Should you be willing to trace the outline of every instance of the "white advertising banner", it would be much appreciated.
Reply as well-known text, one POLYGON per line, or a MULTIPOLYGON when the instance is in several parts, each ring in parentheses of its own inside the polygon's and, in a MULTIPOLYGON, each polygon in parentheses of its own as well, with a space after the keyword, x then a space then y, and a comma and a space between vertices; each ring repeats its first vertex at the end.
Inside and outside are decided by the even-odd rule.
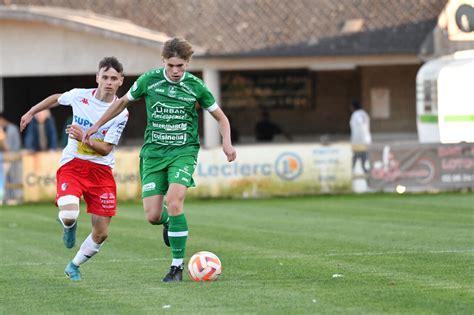
POLYGON ((296 195, 339 192, 347 192, 351 190, 351 146, 347 144, 322 146, 318 144, 307 144, 269 145, 250 145, 237 147, 237 160, 229 164, 224 154, 220 148, 209 150, 201 150, 194 176, 197 188, 188 190, 191 196, 207 197, 211 196, 232 197, 253 197, 283 195, 296 195))
MULTIPOLYGON (((23 180, 24 202, 49 201, 54 202, 56 191, 56 173, 62 153, 60 150, 56 152, 44 152, 32 154, 23 154, 22 160, 23 168, 23 180)), ((114 175, 117 185, 117 195, 119 200, 131 200, 140 198, 141 190, 139 176, 139 150, 135 149, 131 150, 124 149, 115 151, 116 165, 114 169, 114 175)))
MULTIPOLYGON (((323 193, 350 192, 351 188, 351 148, 349 144, 339 144, 324 146, 317 144, 302 144, 280 145, 279 144, 237 146, 237 160, 229 164, 221 148, 200 151, 197 167, 194 174, 196 187, 188 190, 188 197, 252 197, 298 195, 323 193)), ((45 201, 53 201, 56 193, 56 180, 55 176, 59 163, 61 152, 46 152, 40 153, 23 155, 23 179, 24 201, 28 202, 45 201)), ((117 184, 117 197, 121 200, 141 199, 141 187, 139 175, 139 149, 124 149, 118 148, 115 154, 116 158, 116 165, 114 169, 114 174, 117 184)))

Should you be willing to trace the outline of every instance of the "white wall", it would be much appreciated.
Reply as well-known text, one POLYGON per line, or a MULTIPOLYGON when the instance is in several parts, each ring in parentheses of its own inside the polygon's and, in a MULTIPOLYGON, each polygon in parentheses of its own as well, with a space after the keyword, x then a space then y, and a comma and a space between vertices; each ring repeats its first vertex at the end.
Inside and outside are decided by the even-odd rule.
POLYGON ((123 63, 126 75, 137 75, 161 65, 160 50, 136 45, 126 42, 113 39, 109 39, 93 33, 73 31, 59 26, 52 26, 37 22, 0 20, 0 77, 15 76, 56 75, 90 74, 96 72, 99 60, 106 56, 115 56, 123 63))

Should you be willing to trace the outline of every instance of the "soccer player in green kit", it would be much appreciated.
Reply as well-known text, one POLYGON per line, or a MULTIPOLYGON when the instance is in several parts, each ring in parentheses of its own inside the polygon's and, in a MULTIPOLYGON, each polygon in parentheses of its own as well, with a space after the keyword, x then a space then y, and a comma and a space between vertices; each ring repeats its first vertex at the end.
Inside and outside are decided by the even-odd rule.
POLYGON ((198 152, 200 148, 198 130, 198 114, 195 106, 196 102, 217 120, 222 138, 223 150, 229 162, 235 161, 236 152, 231 142, 230 123, 203 81, 186 71, 193 52, 192 46, 185 40, 180 38, 172 38, 165 43, 162 50, 162 59, 164 67, 146 72, 138 78, 126 95, 116 101, 92 127, 84 134, 83 141, 88 141, 90 136, 97 132, 101 126, 124 110, 133 101, 144 97, 147 111, 147 124, 140 154, 140 170, 144 211, 148 221, 154 225, 163 225, 163 237, 166 245, 171 247, 172 261, 169 273, 163 278, 163 282, 174 282, 182 280, 183 262, 188 232, 188 228, 183 206, 187 188, 195 185, 192 176, 196 166, 198 152))

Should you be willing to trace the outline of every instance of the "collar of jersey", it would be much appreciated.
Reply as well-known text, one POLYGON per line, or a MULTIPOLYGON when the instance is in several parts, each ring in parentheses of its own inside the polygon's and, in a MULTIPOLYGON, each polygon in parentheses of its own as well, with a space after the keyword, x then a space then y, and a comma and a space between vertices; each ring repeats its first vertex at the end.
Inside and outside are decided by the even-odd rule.
POLYGON ((95 95, 97 91, 97 89, 93 89, 91 95, 92 93, 92 96, 95 100, 104 104, 111 105, 113 104, 118 97, 116 96, 118 95, 114 95, 114 97, 113 101, 109 103, 110 102, 106 102, 99 99, 95 97, 95 95))
POLYGON ((183 81, 187 73, 188 72, 184 72, 183 76, 182 77, 179 81, 173 81, 167 77, 166 71, 164 67, 163 70, 163 74, 165 78, 168 82, 173 84, 177 84, 183 81))

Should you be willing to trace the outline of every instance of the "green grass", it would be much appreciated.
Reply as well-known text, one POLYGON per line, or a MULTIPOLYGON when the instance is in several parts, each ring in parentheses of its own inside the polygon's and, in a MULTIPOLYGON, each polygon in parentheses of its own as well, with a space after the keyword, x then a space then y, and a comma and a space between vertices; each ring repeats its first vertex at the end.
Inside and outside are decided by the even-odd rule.
MULTIPOLYGON (((208 250, 218 254, 223 264, 223 273, 218 281, 210 283, 193 283, 187 276, 183 283, 165 284, 160 281, 169 267, 170 253, 161 241, 161 228, 146 223, 140 203, 120 203, 118 215, 112 221, 109 239, 98 255, 80 268, 84 279, 75 284, 64 277, 62 270, 78 249, 68 250, 62 245, 60 225, 56 221, 56 209, 49 204, 0 208, 0 314, 56 314, 67 313, 90 314, 221 314, 225 313, 270 314, 474 314, 474 194, 465 194, 415 195, 368 195, 324 196, 255 200, 188 200, 185 209, 190 230, 186 258, 200 250, 208 250), (334 273, 344 277, 333 278, 334 273)), ((79 245, 90 231, 90 217, 82 210, 78 228, 79 245)))

